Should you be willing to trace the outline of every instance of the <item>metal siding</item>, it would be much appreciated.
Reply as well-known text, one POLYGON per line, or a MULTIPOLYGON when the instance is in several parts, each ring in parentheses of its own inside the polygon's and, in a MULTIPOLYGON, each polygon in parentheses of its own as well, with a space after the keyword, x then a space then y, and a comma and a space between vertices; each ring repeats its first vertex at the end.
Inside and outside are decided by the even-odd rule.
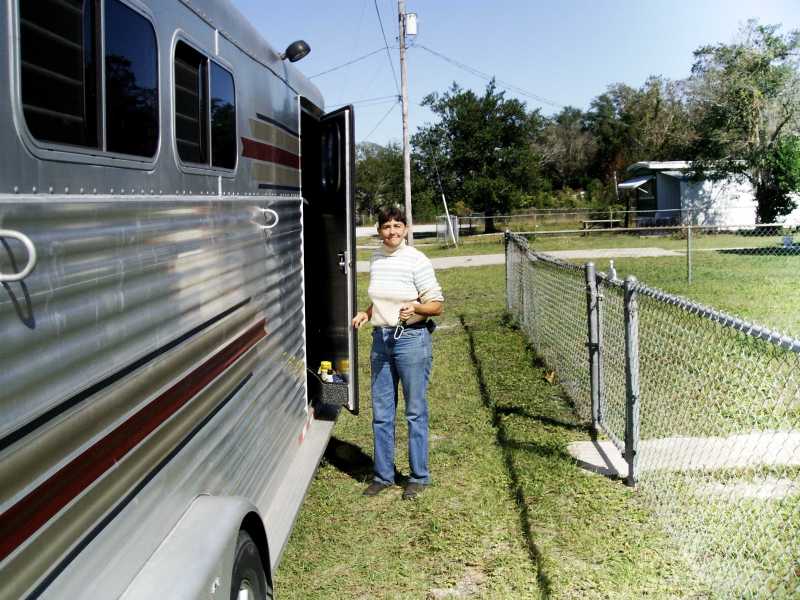
MULTIPOLYGON (((198 493, 213 493, 258 497, 281 475, 305 421, 305 378, 301 368, 304 356, 300 247, 300 198, 249 198, 239 199, 208 199, 75 202, 55 197, 49 204, 34 200, 0 207, 5 225, 26 232, 38 247, 41 259, 34 274, 25 281, 34 328, 24 323, 11 296, 24 305, 22 284, 9 284, 0 300, 0 328, 6 335, 0 354, 0 416, 4 434, 24 424, 40 413, 246 298, 266 317, 268 336, 259 347, 259 359, 248 384, 142 493, 72 564, 59 581, 59 593, 72 582, 84 586, 89 573, 107 588, 148 556, 198 493), (276 229, 265 231, 258 226, 258 208, 268 206, 282 215, 276 229), (107 558, 122 544, 135 539, 118 560, 107 558)), ((20 493, 0 504, 2 513, 20 493)), ((52 459, 63 462, 64 456, 56 452, 52 459)), ((31 481, 24 491, 32 489, 38 481, 31 481)))
MULTIPOLYGON (((158 37, 161 134, 159 155, 150 165, 44 146, 27 137, 18 104, 14 55, 16 34, 8 17, 14 1, 0 7, 0 24, 7 33, 6 60, 0 60, 0 77, 12 82, 9 94, 0 95, 0 131, 6 151, 0 165, 0 228, 17 230, 32 238, 40 258, 34 273, 20 283, 9 283, 0 290, 0 365, 0 437, 11 434, 61 403, 249 298, 248 309, 263 314, 268 334, 248 355, 249 380, 110 521, 87 538, 89 530, 67 531, 56 516, 30 539, 56 531, 81 551, 63 567, 44 595, 56 597, 117 597, 199 493, 242 496, 265 505, 272 501, 270 492, 285 475, 307 417, 306 405, 301 200, 298 195, 263 195, 248 160, 241 157, 235 173, 181 171, 175 159, 171 112, 173 35, 179 29, 214 59, 213 21, 222 31, 219 60, 234 72, 237 97, 237 136, 249 135, 250 122, 260 113, 293 129, 299 129, 297 96, 279 76, 321 106, 320 94, 291 67, 271 54, 271 49, 227 2, 133 2, 148 8, 158 37), (263 228, 265 207, 280 214, 279 226, 269 231, 263 228)), ((128 414, 124 411, 108 415, 85 440, 57 441, 65 445, 30 472, 16 473, 17 486, 0 487, 0 514, 128 414)), ((129 409, 145 405, 169 383, 155 377, 154 367, 165 354, 122 378, 139 378, 147 391, 129 409)), ((92 404, 94 393, 29 432, 36 436, 92 404)), ((125 459, 97 483, 97 488, 129 469, 125 459)), ((239 372, 232 368, 212 384, 238 385, 239 372)), ((8 244, 18 264, 25 261, 24 251, 12 240, 8 244)), ((0 462, 26 442, 24 437, 0 452, 0 462)), ((8 253, 0 246, 0 269, 8 270, 8 253)), ((7 566, 13 555, 0 565, 0 577, 9 582, 7 566)), ((0 598, 15 595, 11 584, 0 588, 0 598)), ((156 434, 168 434, 172 418, 156 434)))

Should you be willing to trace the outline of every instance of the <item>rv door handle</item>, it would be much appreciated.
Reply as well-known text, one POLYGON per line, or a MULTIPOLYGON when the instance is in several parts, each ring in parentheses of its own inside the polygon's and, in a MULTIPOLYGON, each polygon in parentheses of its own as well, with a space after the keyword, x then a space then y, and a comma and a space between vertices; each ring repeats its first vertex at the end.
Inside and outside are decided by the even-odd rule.
POLYGON ((272 222, 264 226, 265 229, 271 229, 277 226, 279 221, 279 217, 278 213, 274 210, 267 208, 262 209, 263 214, 272 216, 272 222))
POLYGON ((346 275, 347 273, 347 269, 346 252, 341 252, 337 254, 338 258, 338 266, 342 273, 346 275))
POLYGON ((0 229, 0 238, 12 238, 21 242, 25 247, 28 253, 28 259, 27 263, 23 269, 17 273, 7 274, 0 272, 0 282, 11 282, 20 281, 24 279, 32 272, 36 265, 37 261, 37 253, 34 245, 30 238, 20 232, 10 230, 0 229))

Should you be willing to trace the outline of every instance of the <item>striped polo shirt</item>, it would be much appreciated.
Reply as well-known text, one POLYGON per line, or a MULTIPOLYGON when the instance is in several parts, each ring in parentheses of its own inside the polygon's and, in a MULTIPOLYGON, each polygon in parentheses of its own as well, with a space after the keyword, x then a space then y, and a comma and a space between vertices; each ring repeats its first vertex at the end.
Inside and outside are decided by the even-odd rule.
MULTIPOLYGON (((404 241, 393 251, 388 249, 382 244, 372 255, 370 263, 370 281, 367 293, 373 305, 371 322, 372 326, 393 326, 397 324, 401 305, 408 302, 415 302, 425 303, 433 301, 444 301, 442 289, 437 280, 430 260, 420 251, 410 246, 404 241)), ((409 325, 425 319, 423 315, 414 315, 407 321, 409 325)))

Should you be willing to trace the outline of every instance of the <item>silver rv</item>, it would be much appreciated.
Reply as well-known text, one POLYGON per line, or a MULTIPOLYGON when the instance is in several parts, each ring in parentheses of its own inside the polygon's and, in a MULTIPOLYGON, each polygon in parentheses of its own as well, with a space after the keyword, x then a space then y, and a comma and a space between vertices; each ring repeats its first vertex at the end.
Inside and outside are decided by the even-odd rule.
POLYGON ((272 597, 271 579, 308 486, 330 436, 335 404, 357 412, 355 337, 348 321, 354 312, 353 115, 349 107, 326 115, 321 94, 282 55, 271 48, 227 0, 5 0, 0 8, 0 25, 5 33, 0 79, 8 84, 0 97, 0 516, 0 598, 191 599, 272 597), (321 361, 331 361, 343 381, 321 382, 314 374, 321 361))

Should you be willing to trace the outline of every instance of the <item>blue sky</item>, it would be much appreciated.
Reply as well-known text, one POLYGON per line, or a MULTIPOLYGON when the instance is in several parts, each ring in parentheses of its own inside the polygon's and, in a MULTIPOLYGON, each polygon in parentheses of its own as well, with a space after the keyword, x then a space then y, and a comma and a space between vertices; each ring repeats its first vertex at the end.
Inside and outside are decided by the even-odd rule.
MULTIPOLYGON (((638 87, 653 73, 676 79, 688 76, 693 60, 692 51, 703 44, 730 42, 746 19, 755 18, 766 24, 783 24, 783 32, 800 28, 800 0, 547 0, 406 0, 406 10, 418 14, 419 33, 408 52, 408 60, 411 133, 434 117, 418 104, 427 93, 446 90, 453 81, 481 93, 487 82, 428 52, 424 47, 530 93, 546 102, 510 91, 506 93, 525 101, 529 108, 540 108, 546 116, 558 111, 562 104, 584 108, 611 83, 622 82, 638 87)), ((231 0, 278 51, 297 38, 307 40, 313 52, 296 66, 309 77, 384 47, 376 9, 380 10, 396 78, 385 50, 347 67, 313 78, 323 93, 328 109, 344 103, 356 103, 356 139, 381 143, 401 139, 401 110, 395 99, 400 75, 397 42, 397 0, 296 0, 292 3, 263 0, 231 0)))

